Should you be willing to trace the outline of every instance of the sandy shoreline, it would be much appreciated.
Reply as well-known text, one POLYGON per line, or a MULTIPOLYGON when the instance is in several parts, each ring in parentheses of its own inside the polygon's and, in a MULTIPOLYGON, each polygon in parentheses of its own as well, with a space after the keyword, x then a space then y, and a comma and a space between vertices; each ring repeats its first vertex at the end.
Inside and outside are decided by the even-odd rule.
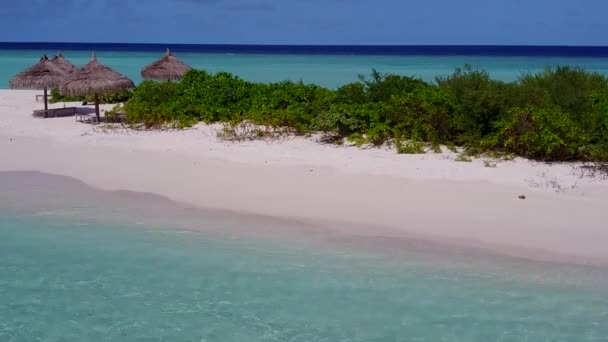
MULTIPOLYGON (((78 123, 73 118, 33 119, 29 113, 42 105, 33 101, 37 92, 0 90, 0 171, 30 170, 73 177, 99 189, 157 193, 176 201, 197 206, 273 216, 336 222, 351 222, 441 240, 461 241, 466 244, 488 246, 513 254, 562 255, 582 260, 608 262, 608 230, 605 223, 608 219, 608 181, 580 177, 571 165, 545 165, 518 159, 498 164, 496 168, 484 167, 482 159, 467 163, 454 161, 451 153, 404 156, 386 150, 328 146, 303 138, 290 138, 282 142, 223 143, 216 140, 214 127, 200 126, 187 131, 165 132, 139 132, 127 130, 104 131, 102 127, 78 123), (526 194, 527 200, 517 199, 520 194, 526 194)), ((386 233, 378 231, 368 234, 381 235, 386 233)))

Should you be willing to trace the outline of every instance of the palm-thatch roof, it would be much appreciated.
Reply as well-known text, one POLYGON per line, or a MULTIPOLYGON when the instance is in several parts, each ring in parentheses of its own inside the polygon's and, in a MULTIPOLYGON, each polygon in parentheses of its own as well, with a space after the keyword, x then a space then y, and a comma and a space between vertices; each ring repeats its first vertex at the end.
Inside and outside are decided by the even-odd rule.
POLYGON ((95 110, 98 120, 100 119, 99 108, 99 96, 127 90, 134 88, 134 83, 127 77, 98 62, 94 52, 91 61, 83 67, 66 76, 60 85, 59 89, 62 94, 70 96, 82 96, 93 95, 95 100, 95 110))
POLYGON ((54 64, 65 71, 69 74, 77 69, 74 65, 64 58, 63 54, 60 52, 50 61, 54 64))
POLYGON ((141 74, 144 79, 169 80, 178 80, 183 78, 184 74, 192 69, 191 67, 174 57, 169 49, 167 49, 165 55, 160 59, 148 66, 142 69, 141 74))
POLYGON ((8 82, 11 89, 45 89, 54 88, 58 86, 66 75, 66 72, 50 61, 46 55, 43 55, 39 62, 16 75, 8 82))
POLYGON ((62 94, 70 96, 103 95, 114 93, 134 88, 133 82, 125 76, 98 62, 94 53, 91 61, 83 67, 75 71, 66 77, 61 83, 59 89, 62 94))

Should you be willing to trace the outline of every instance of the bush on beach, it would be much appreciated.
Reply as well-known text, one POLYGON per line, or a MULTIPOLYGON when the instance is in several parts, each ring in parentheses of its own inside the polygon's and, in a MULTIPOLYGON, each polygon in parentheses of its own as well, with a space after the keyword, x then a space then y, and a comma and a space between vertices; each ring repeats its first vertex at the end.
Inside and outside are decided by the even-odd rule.
POLYGON ((484 142, 486 148, 501 150, 532 159, 551 161, 564 161, 576 159, 580 156, 580 148, 587 145, 588 141, 580 126, 576 124, 571 115, 556 108, 527 107, 529 108, 512 108, 505 116, 495 123, 495 132, 491 133, 484 142))
POLYGON ((301 82, 254 83, 224 72, 212 74, 202 70, 194 70, 187 73, 181 82, 143 82, 132 93, 124 106, 129 124, 153 128, 164 126, 186 127, 199 122, 213 123, 220 122, 235 127, 244 122, 295 134, 319 132, 331 137, 331 141, 342 141, 347 138, 359 145, 366 144, 380 145, 392 140, 400 153, 417 153, 428 143, 437 151, 439 145, 458 146, 482 152, 496 151, 544 161, 563 161, 576 160, 591 161, 608 160, 608 78, 577 68, 559 67, 536 74, 526 74, 511 83, 491 79, 489 73, 466 66, 448 76, 438 78, 432 84, 412 77, 378 73, 375 69, 368 78, 360 76, 358 81, 344 85, 335 90, 301 82))
MULTIPOLYGON (((91 96, 67 96, 61 95, 58 89, 51 89, 51 97, 49 103, 71 102, 94 103, 94 98, 91 96)), ((131 92, 129 91, 120 92, 106 95, 99 96, 100 103, 115 104, 122 103, 128 100, 131 96, 131 92)))

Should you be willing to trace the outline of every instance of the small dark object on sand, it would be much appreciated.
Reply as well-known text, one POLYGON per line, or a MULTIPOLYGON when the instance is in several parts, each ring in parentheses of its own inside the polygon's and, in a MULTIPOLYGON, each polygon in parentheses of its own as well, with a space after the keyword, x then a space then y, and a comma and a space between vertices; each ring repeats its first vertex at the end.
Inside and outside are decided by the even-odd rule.
POLYGON ((525 195, 521 195, 519 196, 518 197, 518 198, 523 200, 527 198, 526 197, 525 195))

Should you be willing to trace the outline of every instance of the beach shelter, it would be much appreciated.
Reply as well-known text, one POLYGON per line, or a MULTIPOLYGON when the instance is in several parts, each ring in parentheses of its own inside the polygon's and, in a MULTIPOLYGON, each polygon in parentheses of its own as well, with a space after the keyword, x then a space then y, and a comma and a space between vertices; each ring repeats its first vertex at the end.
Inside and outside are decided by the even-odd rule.
POLYGON ((62 69, 68 74, 76 70, 77 69, 74 65, 64 58, 63 54, 59 51, 56 56, 52 59, 51 58, 51 62, 61 69, 62 69))
POLYGON ((164 56, 150 65, 143 68, 140 75, 145 79, 165 80, 168 81, 182 79, 185 73, 193 69, 186 64, 174 57, 168 48, 164 56))
POLYGON ((133 82, 125 76, 98 62, 95 53, 93 53, 91 61, 83 67, 76 70, 64 78, 59 87, 60 93, 69 96, 93 96, 95 103, 95 111, 98 120, 100 120, 99 103, 99 96, 127 90, 134 88, 133 82))
POLYGON ((66 75, 66 71, 60 68, 50 61, 46 55, 43 55, 39 62, 23 71, 12 78, 9 82, 9 87, 12 89, 40 89, 44 90, 44 96, 45 110, 48 110, 48 89, 57 88, 66 75))

